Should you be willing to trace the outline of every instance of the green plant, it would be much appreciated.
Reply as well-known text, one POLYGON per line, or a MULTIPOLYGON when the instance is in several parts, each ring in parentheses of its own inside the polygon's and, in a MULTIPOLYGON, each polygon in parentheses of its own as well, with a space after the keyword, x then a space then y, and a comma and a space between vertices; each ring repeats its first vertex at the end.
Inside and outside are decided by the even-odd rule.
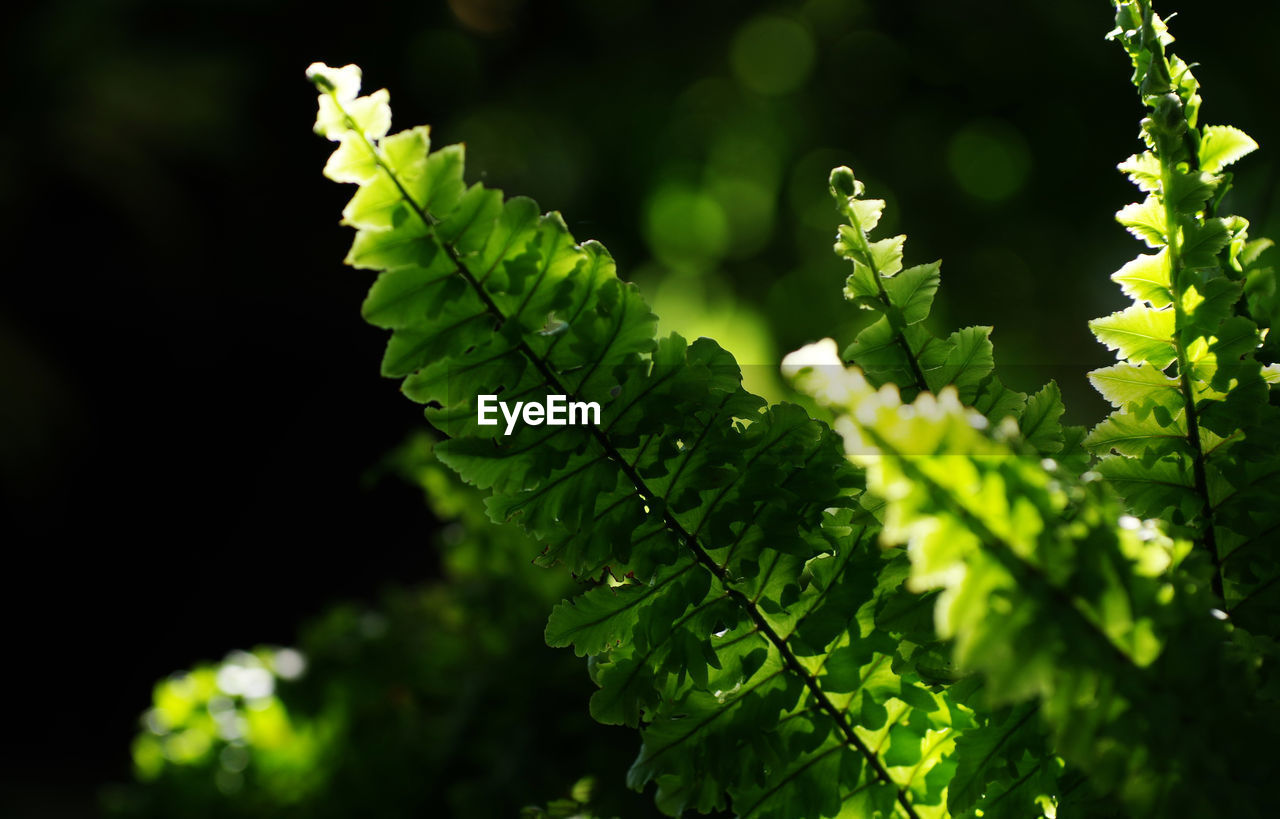
POLYGON ((608 745, 608 730, 574 707, 589 687, 576 660, 540 643, 540 617, 573 586, 571 578, 528 565, 528 540, 517 528, 490 525, 473 491, 434 458, 432 439, 420 432, 390 454, 370 478, 401 477, 424 488, 431 511, 446 525, 437 539, 445 577, 419 588, 390 589, 374 604, 340 604, 305 622, 294 648, 232 652, 222 663, 202 663, 158 681, 131 750, 138 782, 107 789, 101 796, 105 814, 120 818, 346 819, 350 817, 511 816, 531 801, 548 804, 543 815, 645 815, 645 799, 618 785, 594 788, 589 781, 626 767, 629 749, 608 745))
POLYGON ((848 168, 833 170, 829 186, 844 219, 835 251, 853 265, 844 293, 876 318, 840 357, 831 341, 792 354, 785 368, 822 408, 767 402, 743 390, 737 362, 711 339, 655 338, 653 314, 597 242, 577 244, 558 215, 464 181, 461 145, 431 151, 427 128, 391 134, 387 91, 359 97, 360 70, 316 65, 308 73, 321 92, 317 132, 339 143, 324 172, 360 187, 342 215, 358 231, 347 263, 379 272, 363 308, 367 321, 392 332, 382 368, 448 437, 438 456, 479 490, 494 521, 517 522, 542 543, 541 564, 565 564, 587 588, 553 608, 545 638, 589 658, 595 719, 639 728, 643 744, 627 780, 637 790, 655 782, 657 804, 669 814, 730 808, 742 816, 1263 815, 1269 786, 1268 743, 1278 735, 1274 665, 1276 479, 1270 327, 1277 310, 1273 272, 1257 263, 1265 243, 1248 243, 1244 219, 1216 215, 1231 180, 1222 169, 1255 147, 1239 130, 1198 126, 1200 99, 1188 66, 1164 51, 1171 39, 1145 0, 1120 0, 1113 34, 1134 60, 1147 151, 1121 165, 1149 196, 1118 218, 1155 249, 1114 275, 1135 305, 1091 326, 1123 360, 1091 377, 1118 410, 1090 433, 1061 425, 1062 401, 1053 383, 1029 397, 999 383, 988 326, 935 336, 926 327, 940 266, 903 267, 904 237, 872 238, 885 203, 868 199, 848 168), (505 429, 476 422, 478 394, 534 402, 558 394, 603 407, 596 425, 505 429))

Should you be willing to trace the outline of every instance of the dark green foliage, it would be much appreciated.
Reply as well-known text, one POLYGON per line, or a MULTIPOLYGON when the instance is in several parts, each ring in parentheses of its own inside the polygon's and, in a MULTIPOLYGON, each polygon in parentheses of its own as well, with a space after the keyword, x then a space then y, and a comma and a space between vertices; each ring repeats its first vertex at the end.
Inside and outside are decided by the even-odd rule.
POLYGON ((1245 220, 1216 214, 1231 178, 1221 170, 1255 147, 1235 128, 1196 128, 1200 101, 1188 67, 1163 52, 1170 38, 1145 3, 1117 2, 1118 30, 1149 113, 1142 127, 1148 150, 1121 166, 1149 196, 1118 219, 1155 250, 1114 275, 1135 304, 1091 326, 1122 361, 1091 376, 1118 411, 1092 431, 1062 426, 1062 394, 1053 382, 1029 397, 997 379, 990 326, 937 335, 927 327, 941 265, 903 265, 904 236, 873 238, 885 203, 867 198, 849 168, 833 170, 829 185, 843 219, 835 252, 852 264, 844 295, 875 316, 841 356, 830 339, 792 354, 783 365, 832 426, 793 404, 770 404, 744 390, 735 359, 709 339, 656 338, 654 315, 597 242, 576 243, 558 214, 464 181, 461 146, 431 150, 424 127, 391 135, 386 91, 358 97, 359 69, 311 68, 321 95, 317 132, 339 143, 325 173, 360 187, 343 214, 357 232, 348 263, 378 272, 363 311, 371 323, 392 331, 382 368, 448 437, 439 457, 479 490, 495 523, 517 523, 540 541, 540 564, 566 566, 586 588, 554 607, 544 637, 588 659, 596 720, 639 728, 643 743, 627 779, 634 789, 656 784, 656 804, 668 814, 729 808, 742 816, 1264 816, 1270 773, 1266 744, 1280 734, 1274 686, 1277 454, 1265 330, 1276 313, 1274 275, 1256 263, 1264 245, 1247 241, 1245 220), (478 394, 531 402, 556 394, 603 407, 600 424, 554 427, 477 424, 478 394))

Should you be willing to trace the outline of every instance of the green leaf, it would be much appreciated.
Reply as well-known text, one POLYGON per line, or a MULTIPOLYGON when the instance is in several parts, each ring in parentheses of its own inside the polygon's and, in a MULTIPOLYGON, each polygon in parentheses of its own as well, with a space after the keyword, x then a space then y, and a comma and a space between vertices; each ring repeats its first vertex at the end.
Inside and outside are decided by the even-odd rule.
POLYGON ((919 332, 911 333, 912 327, 905 333, 899 334, 887 317, 881 317, 860 332, 853 342, 844 352, 844 358, 855 362, 866 371, 867 375, 879 384, 894 383, 904 388, 918 388, 912 366, 912 351, 919 348, 913 344, 919 337, 919 332))
POLYGON ((956 742, 957 769, 948 789, 947 806, 953 815, 961 815, 976 807, 982 809, 984 817, 992 806, 1004 803, 1001 809, 1019 816, 1036 815, 1034 799, 1037 794, 1029 788, 1021 791, 1016 769, 1010 770, 1009 760, 1018 760, 1029 751, 1044 765, 1053 761, 1045 746, 1045 739, 1040 731, 1038 709, 1033 705, 1023 705, 994 714, 986 724, 974 730, 966 731, 956 742))
POLYGON ((1187 448, 1187 432, 1185 424, 1176 418, 1168 425, 1161 424, 1153 414, 1140 417, 1134 414, 1116 412, 1100 423, 1086 438, 1085 446, 1095 454, 1104 455, 1113 451, 1119 454, 1137 458, 1145 457, 1150 450, 1160 456, 1172 452, 1185 452, 1187 448))
POLYGON ((1132 182, 1144 192, 1151 193, 1158 191, 1161 186, 1161 164, 1152 151, 1146 151, 1141 154, 1131 156, 1117 166, 1119 170, 1127 175, 1132 182))
POLYGON ((964 402, 971 403, 977 395, 982 381, 990 374, 994 367, 993 348, 989 338, 992 328, 988 326, 974 326, 955 331, 945 341, 946 356, 940 360, 936 355, 922 355, 922 362, 931 390, 935 392, 947 386, 955 386, 964 402))
POLYGON ((1203 170, 1185 171, 1179 168, 1171 172, 1169 191, 1161 191, 1161 196, 1172 201, 1177 211, 1183 213, 1194 213, 1202 210, 1221 184, 1221 178, 1203 170))
POLYGON ((1136 301, 1145 300, 1157 309, 1165 307, 1172 303, 1173 298, 1169 276, 1167 254, 1164 249, 1157 253, 1141 255, 1118 270, 1111 278, 1119 284, 1125 293, 1136 301))
POLYGON ((1114 407, 1121 408, 1149 402, 1172 408, 1180 406, 1181 396, 1177 380, 1169 377, 1156 367, 1145 363, 1136 365, 1124 363, 1092 371, 1088 375, 1090 382, 1114 407))
POLYGON ((1239 256, 1239 260, 1243 265, 1248 266, 1253 265, 1265 251, 1276 245, 1273 240, 1263 237, 1246 242, 1243 246, 1239 256))
POLYGON ((1116 351, 1120 358, 1135 364, 1146 362, 1158 369, 1166 367, 1177 358, 1173 339, 1175 319, 1173 310, 1155 310, 1136 303, 1125 310, 1091 321, 1089 325, 1096 337, 1110 349, 1116 351))
POLYGON ((1215 172, 1237 161, 1257 149, 1259 145, 1244 132, 1232 126, 1207 126, 1203 129, 1199 149, 1199 165, 1204 171, 1215 172))
POLYGON ((1039 452, 1046 454, 1054 454, 1062 449, 1064 439, 1060 419, 1065 410, 1061 397, 1061 393, 1055 382, 1050 382, 1037 393, 1030 398, 1019 420, 1019 426, 1024 439, 1039 452))
POLYGON ((1101 458, 1095 469, 1119 491, 1135 514, 1144 517, 1159 517, 1166 509, 1179 507, 1183 504, 1194 501, 1195 495, 1194 481, 1190 469, 1182 460, 1175 458, 1164 458, 1149 465, 1137 460, 1114 455, 1101 458))
MULTIPOLYGON (((657 596, 672 583, 688 576, 694 564, 686 563, 665 572, 651 584, 626 583, 616 587, 605 584, 557 605, 553 610, 545 631, 546 643, 553 647, 573 646, 577 655, 601 654, 629 637, 636 625, 644 606, 653 604, 657 596)), ((704 573, 694 572, 694 578, 705 577, 704 573)))
POLYGON ((902 269, 903 246, 907 237, 900 235, 874 241, 864 240, 860 242, 857 237, 858 230, 848 225, 841 225, 839 240, 836 245, 836 251, 838 255, 866 266, 881 276, 890 277, 902 269))
POLYGON ((1242 292, 1242 284, 1223 278, 1215 278, 1202 282, 1199 286, 1192 284, 1187 287, 1181 300, 1184 314, 1188 319, 1185 323, 1184 338, 1193 337, 1192 333, 1207 336, 1214 334, 1222 323, 1230 315, 1242 292))
POLYGON ((1224 219, 1210 219, 1200 222, 1188 219, 1183 224, 1184 239, 1181 248, 1183 266, 1187 268, 1196 269, 1215 269, 1218 265, 1217 254, 1231 242, 1231 234, 1224 219))
POLYGON ((929 315, 934 296, 940 284, 940 261, 929 264, 916 266, 907 269, 895 276, 884 280, 884 286, 892 304, 900 311, 904 322, 909 325, 921 322, 929 315))
POLYGON ((1150 248, 1160 248, 1167 244, 1167 228, 1163 206, 1155 196, 1149 196, 1144 202, 1127 205, 1116 214, 1116 219, 1136 237, 1143 240, 1150 248))
MULTIPOLYGON (((980 387, 978 394, 971 405, 990 420, 997 422, 1007 417, 1019 418, 1027 404, 1027 396, 1023 393, 1007 388, 997 377, 991 376, 985 380, 980 387)), ((1052 442, 1045 438, 1046 443, 1052 447, 1052 442)))

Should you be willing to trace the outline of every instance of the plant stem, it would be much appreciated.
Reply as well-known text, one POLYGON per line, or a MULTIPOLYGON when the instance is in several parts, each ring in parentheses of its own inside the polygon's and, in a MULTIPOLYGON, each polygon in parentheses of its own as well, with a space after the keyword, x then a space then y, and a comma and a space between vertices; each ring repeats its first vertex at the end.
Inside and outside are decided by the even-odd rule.
MULTIPOLYGON (((1220 556, 1217 547, 1213 508, 1208 488, 1204 449, 1200 433, 1196 402, 1188 358, 1181 333, 1188 321, 1182 302, 1187 284, 1181 255, 1180 242, 1181 223, 1172 195, 1176 170, 1174 166, 1174 148, 1168 136, 1159 133, 1156 139, 1156 155, 1161 167, 1161 187, 1160 196, 1164 210, 1167 257, 1175 318, 1173 341, 1176 353, 1180 387, 1187 426, 1187 440, 1191 450, 1194 486, 1201 503, 1200 517, 1201 545, 1209 554, 1213 570, 1211 582, 1213 593, 1221 600, 1225 600, 1220 556)), ((1165 74, 1168 69, 1162 52, 1153 52, 1153 61, 1165 66, 1165 74)))

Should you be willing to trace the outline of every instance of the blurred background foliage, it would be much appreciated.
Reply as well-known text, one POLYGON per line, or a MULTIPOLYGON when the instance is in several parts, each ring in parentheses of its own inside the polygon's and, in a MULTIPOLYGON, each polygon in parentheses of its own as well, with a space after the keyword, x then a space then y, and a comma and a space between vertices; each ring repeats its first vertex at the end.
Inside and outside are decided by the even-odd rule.
MULTIPOLYGON (((1073 423, 1094 422, 1104 411, 1083 373, 1108 361, 1084 320, 1122 306, 1108 275, 1134 252, 1112 215, 1132 194, 1113 166, 1135 149, 1139 114, 1123 54, 1102 36, 1112 24, 1108 3, 844 0, 757 2, 646 0, 463 0, 338 4, 276 0, 54 0, 22 9, 3 35, 9 85, 0 137, 0 201, 9 251, 0 285, 0 527, 14 560, 8 686, 16 720, 0 764, 0 814, 85 816, 108 780, 113 811, 246 816, 287 791, 319 812, 343 792, 372 794, 362 815, 398 815, 430 805, 462 815, 509 815, 517 806, 563 796, 580 776, 595 774, 601 800, 617 797, 635 738, 590 724, 584 703, 590 686, 578 660, 540 645, 543 618, 569 579, 530 568, 531 545, 489 550, 465 503, 420 469, 414 482, 386 478, 386 455, 423 427, 418 411, 376 375, 381 337, 357 318, 366 278, 339 265, 350 235, 336 225, 344 194, 319 176, 328 147, 309 133, 315 100, 301 73, 312 60, 363 65, 368 87, 389 87, 400 126, 431 122, 437 144, 465 140, 472 175, 561 211, 579 239, 600 238, 655 305, 666 329, 714 336, 738 356, 754 389, 776 397, 779 354, 827 334, 849 342, 861 319, 840 297, 845 268, 830 252, 836 220, 825 185, 830 166, 848 163, 889 206, 885 227, 910 233, 909 263, 944 257, 943 285, 932 320, 940 327, 992 323, 1001 379, 1020 390, 1057 377, 1073 423), (265 713, 217 688, 212 657, 254 644, 295 645, 309 665, 302 677, 271 684, 305 762, 245 760, 217 720, 265 713), (178 727, 154 721, 129 745, 156 696, 195 691, 209 749, 166 744, 178 727), (135 764, 150 784, 128 786, 135 764)), ((1256 103, 1278 70, 1271 56, 1280 7, 1261 0, 1222 4, 1181 0, 1177 52, 1202 64, 1206 121, 1238 124, 1264 147, 1241 167, 1231 210, 1254 219, 1254 235, 1280 235, 1276 108, 1256 103)), ((231 664, 270 672, 276 654, 232 654, 231 664)), ((638 802, 603 803, 632 816, 638 802)))
POLYGON ((635 754, 625 730, 595 724, 581 712, 591 688, 578 657, 545 646, 541 628, 549 608, 571 591, 572 577, 532 567, 527 556, 537 550, 517 528, 489 523, 477 492, 463 485, 431 456, 431 438, 417 433, 386 460, 383 468, 424 488, 429 507, 445 524, 434 540, 443 562, 442 578, 420 587, 393 588, 372 603, 339 605, 304 624, 296 647, 234 651, 221 662, 175 673, 157 683, 131 750, 138 784, 112 786, 102 794, 105 814, 120 819, 183 817, 326 817, 515 816, 527 806, 531 816, 586 816, 585 805, 612 815, 651 815, 648 800, 616 784, 635 754), (592 786, 601 780, 614 784, 610 790, 592 786))

